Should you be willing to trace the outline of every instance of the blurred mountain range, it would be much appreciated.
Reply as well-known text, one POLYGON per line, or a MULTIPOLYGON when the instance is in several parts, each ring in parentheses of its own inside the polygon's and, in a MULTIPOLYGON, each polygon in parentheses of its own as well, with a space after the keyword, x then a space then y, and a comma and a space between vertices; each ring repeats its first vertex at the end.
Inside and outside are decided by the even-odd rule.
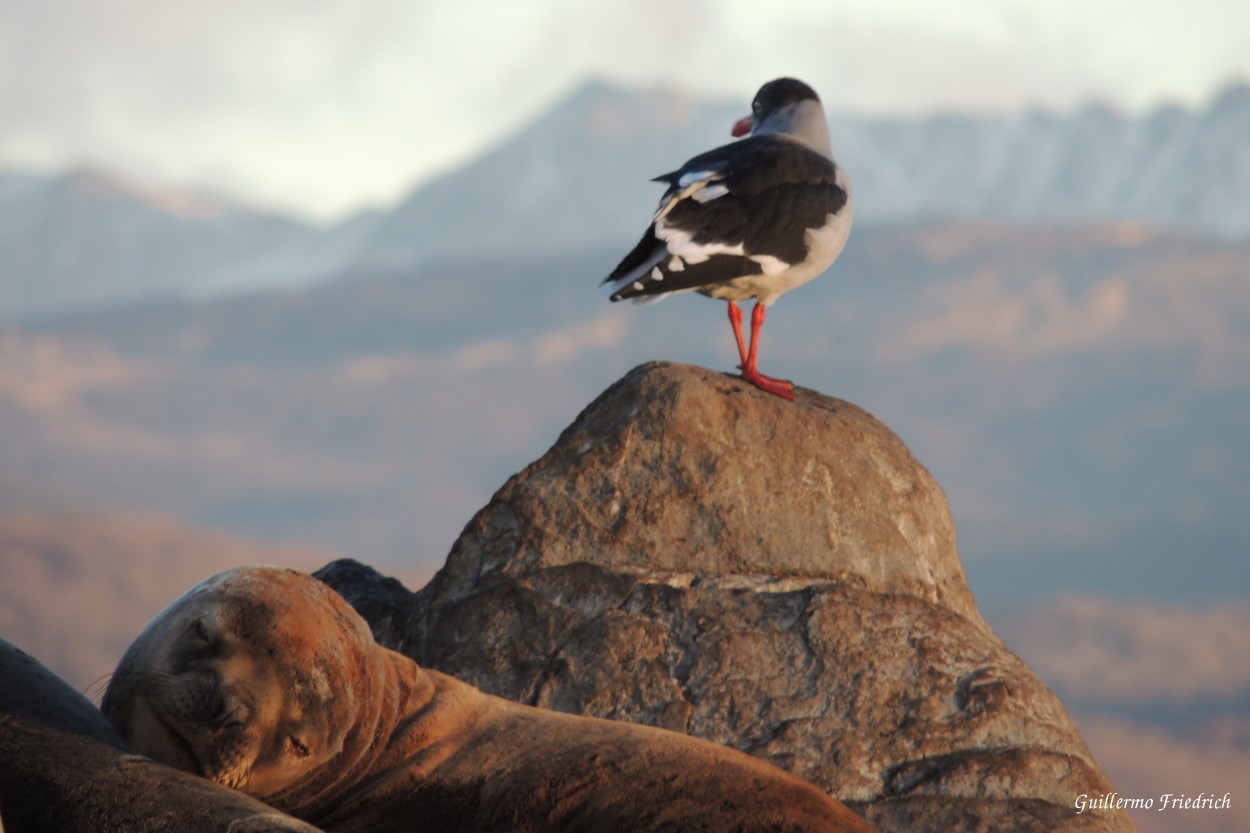
MULTIPOLYGON (((422 185, 396 206, 363 212, 328 227, 252 209, 217 195, 138 185, 108 171, 85 169, 56 174, 0 171, 0 320, 44 316, 152 299, 307 286, 360 273, 425 267, 442 262, 583 253, 632 242, 661 189, 647 179, 672 169, 693 154, 729 140, 728 127, 746 105, 706 102, 672 91, 629 91, 595 81, 579 89, 540 118, 470 164, 422 185)), ((1229 86, 1202 110, 1165 107, 1143 115, 1127 115, 1097 104, 1072 113, 1029 112, 1013 116, 942 115, 920 119, 870 119, 839 115, 831 121, 836 155, 852 174, 859 225, 942 219, 1003 219, 1020 222, 1146 222, 1229 238, 1250 235, 1250 85, 1229 86)))
MULTIPOLYGON (((584 404, 632 365, 657 357, 729 369, 733 352, 722 305, 687 297, 640 309, 608 305, 594 286, 636 238, 660 189, 648 179, 721 139, 742 106, 706 103, 667 91, 631 92, 592 82, 481 158, 417 189, 399 205, 323 228, 239 206, 219 196, 140 187, 99 171, 0 178, 0 464, 0 512, 90 505, 159 512, 212 528, 337 550, 375 561, 438 565, 459 528, 508 475, 534 458, 584 404)), ((1250 280, 1250 87, 1233 85, 1200 110, 1163 109, 1133 118, 1098 106, 1067 115, 949 116, 907 121, 834 119, 835 146, 857 185, 857 229, 832 272, 778 305, 765 332, 764 369, 868 407, 905 438, 950 494, 974 591, 994 603, 1071 589, 1198 601, 1250 594, 1250 476, 1250 280)))

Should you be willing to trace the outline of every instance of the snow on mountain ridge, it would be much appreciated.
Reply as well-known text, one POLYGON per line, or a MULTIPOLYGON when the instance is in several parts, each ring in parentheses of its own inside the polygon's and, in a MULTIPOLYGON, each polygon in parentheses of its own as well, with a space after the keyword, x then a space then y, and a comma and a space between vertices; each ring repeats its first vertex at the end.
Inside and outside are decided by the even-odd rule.
MULTIPOLYGON (((349 274, 398 271, 469 257, 507 260, 576 252, 616 252, 634 241, 662 189, 649 179, 675 168, 692 155, 730 140, 728 126, 747 109, 744 103, 703 101, 671 89, 629 90, 600 81, 585 83, 543 115, 469 164, 420 185, 393 209, 364 211, 328 229, 192 191, 141 186, 98 169, 51 176, 0 172, 0 317, 46 314, 165 295, 207 294, 307 285, 349 274)), ((1140 222, 1226 237, 1250 237, 1250 85, 1231 85, 1202 110, 1167 107, 1133 116, 1096 103, 1070 113, 1027 112, 1008 116, 945 114, 916 119, 835 116, 830 124, 836 156, 855 183, 857 223, 903 223, 931 219, 998 219, 1016 222, 1140 222)))
MULTIPOLYGON (((1127 115, 1100 103, 1069 113, 1028 112, 1010 116, 944 114, 921 119, 868 119, 842 114, 831 119, 835 154, 855 182, 859 222, 910 222, 934 217, 1069 222, 1144 222, 1230 237, 1250 235, 1250 86, 1231 86, 1202 111, 1163 108, 1141 116, 1127 115)), ((660 192, 649 178, 674 168, 691 155, 728 141, 727 127, 746 107, 704 102, 670 91, 633 92, 595 81, 579 89, 552 110, 469 165, 418 188, 361 241, 360 260, 399 267, 404 261, 455 258, 467 251, 495 256, 525 256, 552 250, 590 250, 630 243, 660 192)))
MULTIPOLYGON (((50 176, 0 173, 0 318, 59 313, 168 297, 180 297, 238 287, 252 289, 283 283, 292 271, 277 255, 286 255, 288 260, 320 240, 320 235, 306 224, 278 215, 265 213, 198 192, 141 185, 111 172, 88 167, 50 176)), ((300 283, 307 283, 308 264, 296 268, 300 283)))
POLYGON ((199 191, 183 188, 147 184, 127 179, 113 171, 95 167, 74 169, 64 178, 68 187, 107 198, 141 203, 157 213, 192 221, 216 221, 239 209, 228 205, 224 200, 211 197, 199 191))

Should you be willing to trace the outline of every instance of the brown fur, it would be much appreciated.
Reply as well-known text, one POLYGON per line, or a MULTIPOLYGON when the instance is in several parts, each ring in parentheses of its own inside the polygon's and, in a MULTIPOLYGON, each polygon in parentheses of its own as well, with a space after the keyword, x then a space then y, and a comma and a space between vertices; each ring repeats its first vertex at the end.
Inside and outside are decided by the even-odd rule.
POLYGON ((596 831, 773 831, 870 831, 854 813, 802 780, 747 755, 674 732, 546 711, 496 698, 375 644, 366 625, 342 598, 315 579, 288 569, 244 568, 223 572, 194 589, 151 622, 123 658, 104 701, 104 710, 130 740, 152 757, 231 785, 329 831, 596 831))

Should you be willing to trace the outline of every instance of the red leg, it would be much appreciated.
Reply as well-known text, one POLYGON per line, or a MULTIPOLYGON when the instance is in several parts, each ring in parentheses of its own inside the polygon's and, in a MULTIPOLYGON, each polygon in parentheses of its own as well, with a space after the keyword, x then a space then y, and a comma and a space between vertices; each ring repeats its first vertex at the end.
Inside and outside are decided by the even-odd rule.
POLYGON ((740 361, 739 368, 746 364, 748 355, 742 331, 742 314, 741 310, 735 301, 731 300, 728 303, 728 315, 734 334, 737 346, 740 356, 740 361))
MULTIPOLYGON (((740 365, 742 378, 765 391, 789 400, 794 400, 793 385, 790 381, 765 376, 758 371, 757 364, 760 334, 766 313, 766 307, 757 302, 752 311, 750 346, 742 365, 740 365)), ((736 327, 734 332, 741 339, 740 330, 736 327)))

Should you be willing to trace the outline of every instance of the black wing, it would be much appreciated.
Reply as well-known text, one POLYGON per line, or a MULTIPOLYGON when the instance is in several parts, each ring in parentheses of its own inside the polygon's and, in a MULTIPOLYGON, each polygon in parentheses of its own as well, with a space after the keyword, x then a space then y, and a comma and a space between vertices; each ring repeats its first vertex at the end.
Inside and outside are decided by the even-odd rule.
POLYGON ((614 283, 612 300, 684 290, 761 273, 761 264, 751 256, 768 256, 790 266, 807 258, 806 230, 821 227, 846 204, 848 193, 837 182, 837 167, 829 158, 798 143, 775 135, 747 138, 694 157, 678 170, 655 178, 669 185, 651 226, 641 240, 604 282, 614 283))

